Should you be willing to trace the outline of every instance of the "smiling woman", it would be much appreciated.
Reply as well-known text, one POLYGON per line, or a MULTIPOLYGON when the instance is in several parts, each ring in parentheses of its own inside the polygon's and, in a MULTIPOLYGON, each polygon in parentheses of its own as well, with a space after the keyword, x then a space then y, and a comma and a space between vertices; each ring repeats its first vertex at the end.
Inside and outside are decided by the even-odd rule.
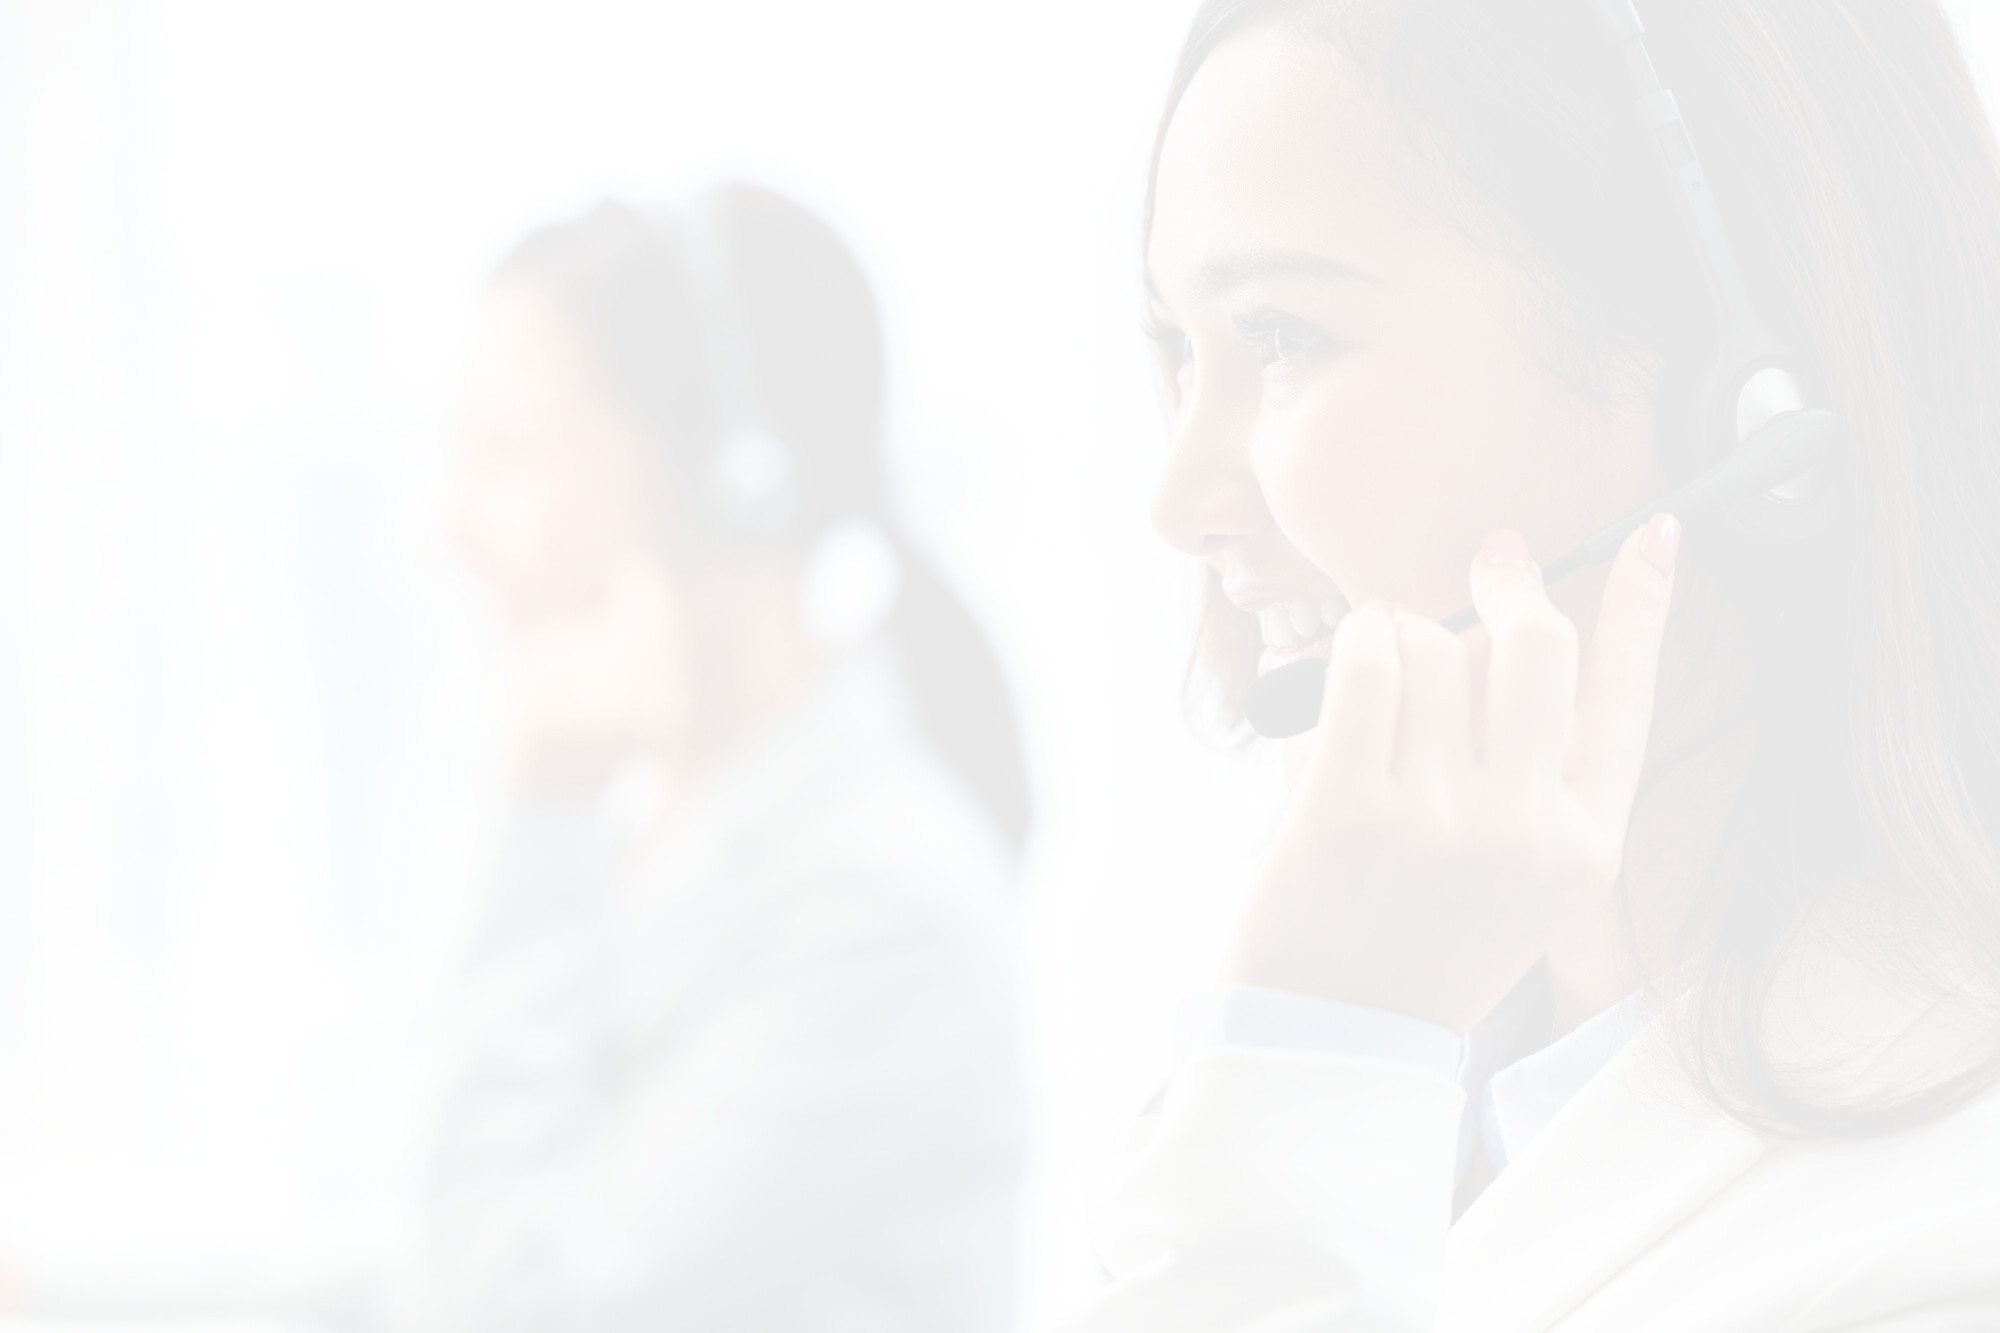
MULTIPOLYGON (((1098 1238, 1116 1282, 1080 1328, 1951 1329, 2000 1318, 2000 1263, 1966 1237, 2000 1232, 2000 764, 2000 701, 1985 667, 2000 636, 1992 359, 2000 353, 2000 158, 1943 17, 1931 4, 1738 0, 1643 6, 1645 47, 1625 0, 1212 0, 1195 19, 1159 133, 1146 234, 1148 316, 1173 442, 1153 513, 1161 535, 1207 564, 1211 595, 1197 677, 1226 726, 1239 723, 1248 682, 1307 656, 1328 662, 1320 727, 1285 746, 1292 800, 1250 892, 1194 1048, 1109 1178, 1098 1238), (1601 571, 1545 591, 1534 553, 1559 554, 1712 463, 1710 368, 1729 359, 1745 302, 1799 355, 1766 411, 1728 384, 1733 442, 1816 400, 1846 423, 1841 460, 1801 485, 1845 500, 1838 516, 1785 533, 1703 524, 1656 513, 1601 571), (1654 149, 1632 106, 1647 50, 1684 103, 1695 146, 1654 149), (1481 622, 1460 636, 1438 622, 1469 596, 1481 622), (1836 1140, 1897 1129, 1862 1155, 1836 1140)), ((1648 125, 1675 128, 1672 99, 1648 94, 1648 125)))

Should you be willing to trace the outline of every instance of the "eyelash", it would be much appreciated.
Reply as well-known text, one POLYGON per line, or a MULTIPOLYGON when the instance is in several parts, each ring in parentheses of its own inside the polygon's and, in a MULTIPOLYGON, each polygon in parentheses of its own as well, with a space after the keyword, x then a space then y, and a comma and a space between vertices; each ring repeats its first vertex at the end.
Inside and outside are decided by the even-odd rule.
POLYGON ((1337 351, 1340 345, 1314 325, 1292 316, 1270 311, 1251 311, 1234 317, 1233 322, 1240 338, 1261 354, 1266 370, 1281 369, 1314 352, 1337 351), (1286 338, 1302 344, 1296 350, 1284 351, 1282 344, 1286 338))
MULTIPOLYGON (((1237 315, 1231 320, 1240 339, 1260 354, 1265 371, 1283 371, 1311 353, 1339 351, 1342 345, 1311 323, 1279 312, 1258 310, 1237 315), (1289 338, 1301 345, 1288 352, 1284 345, 1289 338)), ((1176 378, 1193 361, 1191 338, 1182 330, 1148 317, 1141 322, 1145 337, 1159 349, 1170 378, 1176 378)))

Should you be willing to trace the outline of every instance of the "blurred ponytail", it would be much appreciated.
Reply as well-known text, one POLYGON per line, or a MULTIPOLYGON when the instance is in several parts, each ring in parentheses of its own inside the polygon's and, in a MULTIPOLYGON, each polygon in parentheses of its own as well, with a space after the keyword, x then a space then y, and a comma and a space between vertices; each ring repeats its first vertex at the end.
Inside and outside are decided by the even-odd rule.
POLYGON ((918 723, 934 748, 947 759, 985 808, 1018 856, 1032 822, 1030 797, 1011 696, 998 659, 969 612, 928 561, 899 539, 897 543, 903 564, 903 591, 886 629, 900 656, 918 723))

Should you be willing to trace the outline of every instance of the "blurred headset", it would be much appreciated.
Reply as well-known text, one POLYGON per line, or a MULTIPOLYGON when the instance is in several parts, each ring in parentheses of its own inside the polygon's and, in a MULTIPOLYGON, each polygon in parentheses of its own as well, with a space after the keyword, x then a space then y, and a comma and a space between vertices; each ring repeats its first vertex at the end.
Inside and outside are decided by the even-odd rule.
MULTIPOLYGON (((1716 319, 1715 351, 1698 382, 1695 420, 1682 456, 1667 460, 1699 475, 1659 500, 1612 523, 1542 569, 1547 583, 1614 556, 1625 538, 1656 514, 1670 512, 1683 519, 1717 516, 1746 537, 1772 543, 1802 541, 1832 527, 1844 503, 1832 458, 1839 422, 1833 413, 1810 403, 1801 356, 1771 334, 1749 298, 1738 260, 1676 100, 1657 74, 1633 0, 1589 0, 1621 65, 1638 116, 1697 259, 1716 319)), ((1273 739, 1296 735, 1318 725, 1328 664, 1307 658, 1274 670, 1253 681, 1246 698, 1245 717, 1259 734, 1273 739)), ((1442 622, 1457 632, 1478 623, 1470 607, 1442 622)))
POLYGON ((756 394, 755 372, 735 279, 735 257, 720 192, 712 191, 693 196, 669 212, 669 221, 696 308, 714 419, 702 490, 706 516, 728 539, 753 542, 768 541, 783 535, 799 514, 802 483, 796 451, 768 427, 756 394))
MULTIPOLYGON (((685 201, 668 215, 695 302, 707 365, 714 415, 714 436, 703 473, 702 498, 707 519, 729 543, 743 545, 771 544, 792 536, 808 516, 808 473, 794 446, 771 429, 756 392, 756 376, 736 273, 736 252, 725 212, 727 194, 712 189, 685 201)), ((868 638, 891 614, 901 594, 902 566, 894 539, 873 515, 853 513, 825 522, 804 553, 800 579, 800 611, 802 626, 825 648, 845 648, 868 638)))

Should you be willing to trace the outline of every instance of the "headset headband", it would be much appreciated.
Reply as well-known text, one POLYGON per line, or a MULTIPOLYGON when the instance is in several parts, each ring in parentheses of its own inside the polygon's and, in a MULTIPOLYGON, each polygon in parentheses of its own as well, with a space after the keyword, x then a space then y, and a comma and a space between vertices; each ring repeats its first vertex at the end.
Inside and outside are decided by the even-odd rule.
POLYGON ((670 219, 696 305, 715 412, 714 433, 707 473, 705 498, 723 530, 734 536, 755 540, 778 536, 797 514, 799 477, 793 450, 770 430, 756 396, 756 375, 735 278, 734 255, 721 191, 709 190, 688 199, 671 211, 670 219))
POLYGON ((1631 0, 1595 0, 1622 66, 1641 122, 1647 128, 1653 153, 1671 182, 1686 230, 1694 243, 1711 299, 1723 328, 1761 327, 1743 284, 1741 268, 1674 94, 1665 87, 1651 58, 1642 23, 1631 0))
POLYGON ((1800 379, 1798 355, 1772 336, 1749 297, 1736 251, 1720 213, 1706 173, 1673 93, 1663 85, 1645 40, 1645 29, 1632 0, 1594 0, 1594 8, 1617 56, 1652 153, 1670 185, 1676 209, 1697 259, 1716 319, 1716 355, 1703 392, 1694 463, 1703 466, 1752 435, 1782 412, 1801 410, 1808 405, 1800 379))

